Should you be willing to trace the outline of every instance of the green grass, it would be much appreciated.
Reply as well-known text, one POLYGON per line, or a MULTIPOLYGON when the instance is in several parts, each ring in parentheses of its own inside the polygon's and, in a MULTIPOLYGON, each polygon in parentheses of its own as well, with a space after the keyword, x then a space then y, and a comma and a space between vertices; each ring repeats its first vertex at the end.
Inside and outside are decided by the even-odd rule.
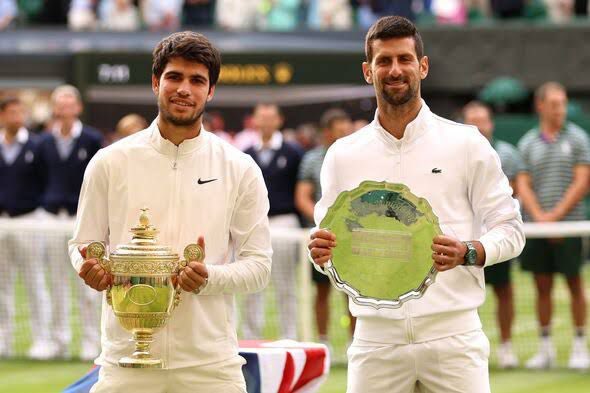
MULTIPOLYGON (((76 362, 36 362, 24 360, 14 360, 10 361, 0 361, 0 393, 55 393, 60 392, 67 386, 78 379, 89 370, 91 364, 76 362)), ((511 371, 505 371, 491 370, 491 381, 492 393, 585 393, 590 391, 590 373, 575 373, 562 370, 537 372, 515 370, 511 371)), ((346 388, 346 369, 342 366, 332 367, 329 377, 318 393, 344 393, 346 388)))
POLYGON ((49 362, 38 362, 26 360, 0 361, 0 393, 49 393, 60 392, 66 387, 80 378, 89 371, 92 365, 90 363, 74 362, 53 361, 49 362))

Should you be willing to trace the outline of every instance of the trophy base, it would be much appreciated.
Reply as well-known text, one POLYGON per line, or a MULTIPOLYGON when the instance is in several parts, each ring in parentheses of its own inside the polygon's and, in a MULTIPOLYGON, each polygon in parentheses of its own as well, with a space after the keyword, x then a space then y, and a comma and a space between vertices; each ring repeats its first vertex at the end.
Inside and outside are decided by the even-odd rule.
POLYGON ((163 367, 163 363, 161 359, 149 358, 137 358, 132 356, 130 357, 124 357, 120 359, 118 363, 119 367, 126 368, 147 368, 160 369, 163 367))

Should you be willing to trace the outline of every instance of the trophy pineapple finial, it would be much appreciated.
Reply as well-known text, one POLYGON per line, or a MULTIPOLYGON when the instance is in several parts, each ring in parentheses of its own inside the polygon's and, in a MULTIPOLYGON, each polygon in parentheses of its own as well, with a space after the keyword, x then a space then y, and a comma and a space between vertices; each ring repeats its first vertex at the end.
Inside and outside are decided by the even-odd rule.
POLYGON ((149 218, 148 214, 149 208, 145 207, 139 210, 143 211, 142 212, 139 218, 140 225, 147 228, 148 226, 149 228, 149 218))
POLYGON ((150 219, 148 215, 149 208, 145 207, 140 209, 142 212, 139 218, 139 225, 130 229, 133 234, 133 240, 140 241, 146 240, 154 243, 158 230, 154 226, 150 224, 150 219))

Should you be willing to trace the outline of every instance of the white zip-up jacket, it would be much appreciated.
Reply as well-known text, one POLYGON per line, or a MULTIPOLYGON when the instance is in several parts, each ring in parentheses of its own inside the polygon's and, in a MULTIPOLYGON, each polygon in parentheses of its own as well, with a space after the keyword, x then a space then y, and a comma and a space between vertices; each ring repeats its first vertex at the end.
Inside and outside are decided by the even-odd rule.
MULTIPOLYGON (((360 130, 335 142, 327 152, 321 172, 322 197, 315 207, 315 223, 319 226, 327 211, 341 192, 353 189, 366 180, 406 184, 412 193, 427 200, 438 218, 442 232, 463 241, 480 240, 486 252, 486 265, 491 265, 518 256, 525 242, 518 202, 512 198, 512 192, 497 155, 489 143, 475 127, 459 124, 436 116, 423 101, 419 115, 406 127, 403 139, 396 139, 379 124, 377 113, 373 122, 360 130), (482 226, 489 229, 483 234, 482 226)), ((479 267, 458 267, 438 274, 434 283, 420 299, 408 301, 399 309, 377 309, 349 302, 351 313, 358 317, 362 328, 357 325, 355 336, 372 341, 403 343, 427 341, 477 329, 482 326, 476 311, 485 299, 484 270, 479 267)))
MULTIPOLYGON (((207 269, 209 274, 208 283, 199 294, 182 292, 180 306, 174 310, 168 324, 156 334, 152 349, 154 355, 162 358, 169 368, 194 366, 226 360, 238 354, 238 345, 234 322, 233 294, 260 291, 267 285, 270 276, 272 250, 267 216, 269 208, 267 192, 260 169, 251 158, 202 128, 198 137, 183 141, 178 147, 162 137, 155 120, 150 127, 99 151, 89 164, 82 185, 74 236, 69 244, 70 258, 78 272, 83 261, 77 247, 96 240, 106 242, 113 252, 117 245, 130 243, 130 228, 137 225, 141 207, 149 207, 150 222, 161 232, 157 235, 158 244, 169 246, 181 256, 185 245, 196 242, 200 235, 204 236, 207 269)), ((120 326, 110 306, 103 299, 101 331, 102 352, 96 364, 116 364, 119 359, 132 353, 131 334, 120 326)))

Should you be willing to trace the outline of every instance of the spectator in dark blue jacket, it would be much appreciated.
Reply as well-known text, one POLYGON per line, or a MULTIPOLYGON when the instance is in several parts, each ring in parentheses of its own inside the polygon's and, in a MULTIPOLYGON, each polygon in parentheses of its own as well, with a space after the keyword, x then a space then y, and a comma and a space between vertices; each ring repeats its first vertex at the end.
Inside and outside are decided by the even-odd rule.
MULTIPOLYGON (((51 97, 54 120, 52 128, 42 135, 39 147, 39 156, 43 171, 45 187, 41 203, 49 220, 73 220, 76 213, 78 199, 85 169, 91 159, 102 146, 102 134, 92 127, 83 124, 79 118, 83 108, 79 90, 72 85, 64 85, 55 89, 51 97)), ((53 320, 52 329, 54 342, 58 357, 69 357, 68 347, 71 337, 69 318, 70 295, 67 280, 71 270, 68 259, 66 241, 49 252, 53 298, 60 301, 53 301, 53 320)), ((80 358, 84 360, 91 360, 98 356, 100 345, 98 315, 99 294, 84 285, 81 280, 75 279, 78 286, 82 334, 80 358)))
MULTIPOLYGON (((276 236, 278 230, 285 228, 295 228, 300 226, 294 198, 298 171, 303 153, 296 145, 284 141, 280 130, 283 120, 279 107, 273 104, 260 104, 255 107, 253 118, 254 125, 260 136, 260 142, 244 151, 252 156, 261 169, 268 191, 270 205, 269 216, 269 225, 276 236)), ((289 339, 297 339, 296 330, 296 316, 297 312, 295 287, 297 252, 297 242, 278 238, 275 236, 272 243, 273 247, 273 258, 271 278, 277 298, 280 322, 280 336, 289 339)), ((247 296, 246 315, 244 327, 244 338, 251 339, 261 338, 261 334, 264 322, 264 316, 262 292, 247 296)))
MULTIPOLYGON (((16 273, 20 271, 27 291, 30 309, 32 345, 28 352, 29 357, 40 360, 50 358, 53 354, 48 351, 50 344, 49 326, 50 322, 50 302, 43 272, 38 266, 42 261, 42 249, 40 239, 35 234, 12 231, 0 234, 0 357, 11 356, 14 333, 15 311, 15 291, 16 273)), ((42 185, 39 175, 38 159, 35 153, 37 140, 25 127, 25 109, 18 98, 8 98, 0 102, 0 120, 4 127, 0 131, 0 217, 13 220, 22 219, 34 219, 38 214, 42 185)))

